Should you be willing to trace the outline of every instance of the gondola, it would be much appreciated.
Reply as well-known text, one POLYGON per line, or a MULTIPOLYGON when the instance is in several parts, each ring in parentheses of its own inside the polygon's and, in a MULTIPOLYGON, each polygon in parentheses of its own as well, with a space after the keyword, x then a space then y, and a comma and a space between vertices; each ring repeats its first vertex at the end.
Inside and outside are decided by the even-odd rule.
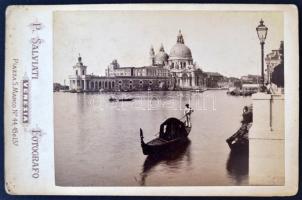
POLYGON ((249 145, 249 141, 248 136, 249 130, 252 125, 252 123, 243 123, 236 133, 234 134, 226 140, 227 143, 232 151, 236 151, 243 152, 248 151, 249 145))
POLYGON ((252 106, 247 107, 246 105, 245 107, 246 111, 244 111, 242 115, 243 119, 242 119, 240 128, 230 137, 227 139, 226 140, 227 143, 232 151, 236 151, 241 152, 248 151, 249 147, 249 139, 248 137, 249 133, 249 129, 251 128, 253 120, 253 111, 252 106))
POLYGON ((112 102, 121 101, 119 102, 124 101, 131 101, 135 99, 133 98, 121 98, 123 99, 113 98, 112 97, 108 99, 110 100, 108 101, 112 102))
POLYGON ((150 155, 160 153, 166 151, 173 151, 173 149, 177 148, 177 146, 181 145, 187 142, 188 138, 187 137, 191 131, 191 127, 186 127, 184 123, 185 122, 183 122, 176 118, 169 118, 160 125, 160 129, 158 137, 146 143, 144 141, 143 131, 141 128, 140 131, 141 144, 142 150, 144 155, 150 155))
POLYGON ((192 91, 190 92, 198 93, 202 93, 206 91, 206 89, 194 89, 189 91, 192 91))

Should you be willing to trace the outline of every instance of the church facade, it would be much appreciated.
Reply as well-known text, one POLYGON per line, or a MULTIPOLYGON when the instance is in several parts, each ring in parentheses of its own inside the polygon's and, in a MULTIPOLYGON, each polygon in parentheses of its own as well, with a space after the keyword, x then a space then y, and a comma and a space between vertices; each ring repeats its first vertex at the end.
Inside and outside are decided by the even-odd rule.
POLYGON ((70 90, 79 91, 97 91, 101 90, 108 91, 133 91, 156 90, 183 90, 198 89, 205 86, 206 74, 202 72, 201 68, 194 63, 190 48, 186 46, 181 32, 180 30, 175 44, 171 49, 169 54, 166 53, 162 44, 157 54, 151 46, 149 54, 150 58, 150 62, 148 66, 134 67, 121 67, 117 60, 113 60, 105 70, 105 76, 99 76, 91 74, 87 74, 87 66, 84 65, 80 56, 78 57, 78 61, 74 67, 73 65, 73 75, 69 75, 69 80, 70 90))

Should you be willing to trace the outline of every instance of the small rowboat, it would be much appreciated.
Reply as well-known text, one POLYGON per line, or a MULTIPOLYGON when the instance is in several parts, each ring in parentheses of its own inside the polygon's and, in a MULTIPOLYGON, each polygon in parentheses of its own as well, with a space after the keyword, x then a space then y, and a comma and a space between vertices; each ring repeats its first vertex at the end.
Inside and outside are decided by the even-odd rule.
POLYGON ((202 93, 206 91, 206 89, 193 89, 195 90, 190 90, 191 92, 198 93, 202 93))
POLYGON ((116 98, 109 98, 110 103, 111 102, 122 101, 131 101, 135 98, 124 98, 120 99, 116 98))
POLYGON ((156 138, 146 143, 144 141, 143 131, 141 128, 140 131, 141 144, 142 150, 144 155, 149 155, 159 153, 163 151, 169 151, 169 150, 173 151, 177 146, 187 142, 188 138, 187 137, 191 131, 191 127, 186 127, 184 123, 178 119, 174 118, 170 118, 161 124, 160 128, 159 137, 156 138))

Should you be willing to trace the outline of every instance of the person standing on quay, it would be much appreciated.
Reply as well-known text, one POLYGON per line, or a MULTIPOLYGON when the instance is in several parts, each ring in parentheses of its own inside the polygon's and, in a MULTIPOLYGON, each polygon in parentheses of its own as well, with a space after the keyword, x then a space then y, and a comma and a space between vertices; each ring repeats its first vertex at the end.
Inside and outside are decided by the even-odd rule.
POLYGON ((190 106, 189 108, 189 104, 187 104, 185 105, 184 114, 186 118, 185 124, 187 127, 191 127, 191 114, 193 111, 193 110, 190 106))

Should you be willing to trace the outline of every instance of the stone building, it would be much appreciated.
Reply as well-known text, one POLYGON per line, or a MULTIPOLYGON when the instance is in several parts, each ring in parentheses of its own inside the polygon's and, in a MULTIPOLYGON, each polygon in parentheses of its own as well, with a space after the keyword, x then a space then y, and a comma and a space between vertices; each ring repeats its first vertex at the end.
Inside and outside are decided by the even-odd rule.
POLYGON ((205 84, 207 88, 217 88, 221 86, 218 84, 224 80, 224 78, 220 73, 214 72, 205 72, 205 84))
POLYGON ((272 51, 272 52, 266 55, 265 60, 267 66, 266 73, 265 82, 271 82, 272 73, 273 73, 276 66, 280 65, 283 60, 284 48, 284 42, 282 41, 281 40, 279 49, 273 50, 272 51))
POLYGON ((159 50, 156 54, 153 47, 150 48, 149 57, 150 55, 150 63, 148 66, 136 67, 121 67, 116 59, 109 64, 105 71, 105 76, 99 76, 91 74, 87 74, 87 66, 84 65, 80 56, 78 57, 78 61, 73 68, 74 74, 69 76, 70 84, 70 90, 79 91, 96 91, 100 90, 115 91, 130 91, 153 90, 178 90, 197 89, 205 86, 205 83, 207 76, 194 62, 190 48, 186 46, 181 30, 177 36, 176 43, 171 49, 169 54, 166 53, 162 43, 159 50))
POLYGON ((114 60, 112 61, 106 70, 106 76, 100 76, 91 74, 87 74, 87 67, 82 63, 82 59, 79 55, 78 61, 74 67, 73 65, 73 75, 69 75, 70 86, 70 90, 77 92, 90 91, 98 91, 102 90, 107 91, 132 91, 155 90, 167 90, 170 83, 170 79, 169 74, 167 70, 162 68, 158 69, 150 66, 137 68, 135 67, 119 67, 118 61, 114 60))
POLYGON ((182 34, 180 30, 177 36, 177 40, 175 45, 171 48, 168 60, 168 64, 167 68, 168 68, 172 77, 173 87, 179 89, 195 89, 199 88, 204 87, 204 83, 205 75, 202 71, 193 61, 192 53, 191 52, 190 48, 185 45, 184 39, 182 34))
POLYGON ((240 81, 241 79, 242 84, 259 84, 261 81, 261 76, 259 75, 252 75, 250 74, 246 76, 241 76, 240 81))

